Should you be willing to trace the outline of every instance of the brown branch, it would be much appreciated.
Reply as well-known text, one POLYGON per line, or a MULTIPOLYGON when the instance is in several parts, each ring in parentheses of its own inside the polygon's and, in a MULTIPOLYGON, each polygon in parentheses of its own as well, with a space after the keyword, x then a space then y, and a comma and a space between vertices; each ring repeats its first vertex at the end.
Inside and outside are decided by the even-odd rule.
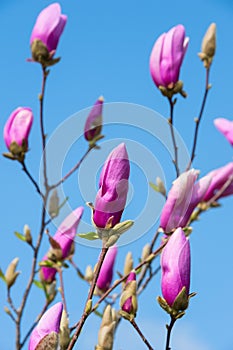
POLYGON ((137 332, 141 338, 142 340, 146 345, 149 350, 154 350, 152 346, 150 344, 146 338, 143 334, 136 322, 135 319, 131 319, 133 320, 130 320, 130 322, 137 332))
POLYGON ((168 120, 168 124, 169 123, 172 140, 174 151, 174 156, 173 163, 175 167, 176 172, 176 176, 178 177, 180 173, 178 163, 178 149, 175 136, 174 129, 173 121, 174 113, 174 106, 175 104, 172 98, 168 98, 169 103, 170 107, 170 116, 168 120))
POLYGON ((80 334, 84 324, 86 320, 92 311, 91 306, 92 299, 96 285, 97 280, 100 272, 101 267, 107 252, 109 248, 107 248, 103 247, 95 270, 93 279, 90 288, 85 305, 83 313, 78 323, 77 322, 77 327, 75 332, 67 349, 68 350, 72 350, 80 334))
POLYGON ((171 320, 169 325, 166 325, 167 330, 167 334, 166 345, 165 350, 171 350, 170 346, 170 342, 171 332, 174 325, 176 321, 176 319, 171 317, 171 320))

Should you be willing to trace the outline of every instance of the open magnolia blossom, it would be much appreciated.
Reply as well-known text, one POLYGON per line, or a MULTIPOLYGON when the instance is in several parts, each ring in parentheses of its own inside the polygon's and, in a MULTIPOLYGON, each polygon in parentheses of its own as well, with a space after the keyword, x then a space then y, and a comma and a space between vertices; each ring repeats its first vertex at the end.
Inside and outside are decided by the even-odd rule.
POLYGON ((179 227, 184 228, 187 224, 193 211, 198 204, 202 201, 206 192, 210 185, 211 181, 211 176, 206 176, 202 178, 196 182, 199 172, 198 170, 192 169, 183 173, 174 181, 171 189, 168 194, 167 200, 162 210, 160 221, 160 227, 167 233, 171 232, 175 229, 179 227))

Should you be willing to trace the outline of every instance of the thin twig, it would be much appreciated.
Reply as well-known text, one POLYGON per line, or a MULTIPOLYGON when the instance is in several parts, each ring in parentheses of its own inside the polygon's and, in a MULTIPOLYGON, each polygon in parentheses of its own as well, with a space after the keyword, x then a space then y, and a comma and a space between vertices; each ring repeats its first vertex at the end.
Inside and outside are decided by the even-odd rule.
POLYGON ((17 316, 18 312, 15 306, 14 305, 13 301, 10 294, 10 288, 8 288, 7 291, 7 301, 9 304, 11 308, 15 313, 17 316))
POLYGON ((22 166, 22 169, 26 174, 34 186, 36 190, 42 198, 44 197, 41 191, 40 190, 39 186, 27 168, 25 162, 23 161, 21 162, 22 166))
POLYGON ((82 157, 74 167, 66 174, 63 178, 53 185, 50 186, 50 190, 51 190, 57 187, 61 184, 67 179, 79 168, 83 161, 87 156, 89 153, 93 148, 94 147, 89 146, 89 147, 82 157))
POLYGON ((41 217, 41 224, 39 233, 34 251, 32 264, 31 268, 31 272, 29 278, 25 291, 24 291, 21 303, 17 311, 18 311, 16 322, 16 350, 19 350, 23 347, 20 341, 21 337, 21 322, 26 303, 33 283, 36 272, 36 268, 37 264, 38 254, 45 228, 46 209, 49 192, 49 189, 47 175, 46 147, 46 138, 44 126, 44 115, 43 111, 44 103, 44 97, 46 81, 48 74, 48 72, 45 67, 42 67, 43 74, 42 83, 41 93, 39 97, 40 105, 40 126, 42 145, 43 170, 45 190, 45 194, 43 196, 42 210, 41 217))
POLYGON ((176 321, 176 319, 171 317, 171 320, 169 325, 166 325, 167 330, 167 334, 166 345, 165 350, 171 350, 170 346, 170 342, 171 332, 174 325, 176 321))
POLYGON ((175 104, 172 98, 168 98, 169 103, 170 107, 170 116, 168 120, 168 121, 170 128, 172 140, 174 151, 174 157, 173 161, 175 168, 176 172, 176 176, 178 177, 180 173, 179 171, 178 160, 178 149, 175 136, 174 129, 173 121, 174 113, 174 104, 175 104))
POLYGON ((91 307, 90 307, 96 284, 101 268, 103 262, 107 252, 109 248, 107 248, 103 247, 95 270, 93 279, 90 288, 87 299, 85 305, 83 313, 78 323, 77 322, 77 327, 75 332, 67 349, 68 350, 72 350, 79 336, 83 326, 86 320, 90 314, 91 312, 91 307))
POLYGON ((145 281, 137 291, 137 295, 140 295, 147 286, 148 284, 156 274, 160 271, 161 267, 162 266, 158 266, 154 271, 150 273, 150 274, 145 281))
POLYGON ((63 268, 58 268, 60 269, 57 269, 59 275, 60 283, 60 291, 62 299, 62 301, 65 313, 66 313, 67 316, 68 314, 67 306, 66 302, 64 288, 62 269, 63 268))
POLYGON ((198 134, 199 128, 203 114, 207 98, 208 93, 210 89, 209 82, 209 68, 206 68, 206 77, 205 86, 205 90, 202 102, 201 107, 198 118, 195 119, 195 124, 196 122, 195 128, 194 137, 191 155, 189 163, 186 170, 189 170, 195 157, 195 153, 197 145, 198 134))
POLYGON ((136 322, 135 319, 131 319, 133 320, 130 320, 130 322, 137 332, 143 341, 146 345, 149 350, 154 350, 153 348, 150 344, 146 338, 143 334, 136 322))

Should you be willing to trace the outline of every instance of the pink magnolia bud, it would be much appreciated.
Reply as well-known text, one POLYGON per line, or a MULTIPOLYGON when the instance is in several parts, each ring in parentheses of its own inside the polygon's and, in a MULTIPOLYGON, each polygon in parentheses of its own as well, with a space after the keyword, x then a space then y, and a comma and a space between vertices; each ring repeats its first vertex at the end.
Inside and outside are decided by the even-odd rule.
MULTIPOLYGON (((214 170, 208 174, 206 175, 210 177, 211 177, 212 180, 210 186, 209 186, 207 191, 205 194, 203 200, 208 201, 216 194, 218 190, 220 190, 229 179, 229 178, 233 176, 233 162, 231 162, 226 165, 220 168, 214 170)), ((231 183, 221 194, 218 198, 219 198, 233 194, 233 182, 231 182, 231 183)))
POLYGON ((46 47, 49 52, 55 51, 57 47, 60 37, 64 29, 67 19, 66 15, 61 14, 61 6, 57 3, 53 3, 41 11, 37 19, 31 34, 30 42, 31 46, 35 40, 40 40, 46 47))
POLYGON ((19 146, 23 146, 24 143, 25 145, 25 150, 23 151, 26 151, 28 144, 28 138, 31 127, 32 126, 33 118, 32 110, 30 108, 26 107, 18 107, 17 109, 13 111, 6 123, 4 129, 4 140, 6 145, 9 150, 12 143, 14 142, 19 146))
POLYGON ((169 191, 167 200, 164 206, 161 214, 160 225, 167 234, 178 227, 185 227, 187 224, 193 211, 199 202, 201 202, 210 184, 211 180, 211 176, 206 176, 201 179, 196 183, 195 182, 200 171, 192 169, 188 171, 181 174, 173 183, 171 190, 169 191))
POLYGON ((85 124, 84 131, 84 135, 86 140, 90 142, 98 136, 100 135, 102 127, 102 114, 103 104, 104 100, 103 97, 99 97, 99 98, 95 103, 88 116, 85 124))
POLYGON ((106 255, 101 268, 97 281, 96 286, 97 284, 98 289, 104 292, 105 291, 109 288, 112 280, 113 274, 113 270, 116 257, 117 253, 117 247, 115 246, 111 246, 113 247, 110 247, 106 255))
MULTIPOLYGON (((56 349, 58 345, 58 336, 60 328, 60 324, 63 308, 63 303, 59 302, 47 310, 41 318, 39 322, 33 331, 30 338, 28 350, 45 349, 47 348, 45 338, 49 336, 54 334, 55 337, 51 338, 51 339, 54 343, 53 342, 54 349, 56 349)), ((48 342, 47 345, 49 345, 48 342)))
POLYGON ((229 121, 229 120, 222 118, 218 118, 214 120, 214 123, 216 127, 226 138, 233 147, 233 121, 229 121))
POLYGON ((150 58, 150 69, 151 75, 157 87, 162 86, 168 88, 172 88, 176 84, 179 79, 179 75, 180 69, 185 53, 187 49, 189 38, 185 37, 185 29, 183 25, 177 25, 169 30, 167 33, 163 33, 156 41, 152 50, 150 58))
MULTIPOLYGON (((125 312, 130 314, 132 310, 132 296, 128 298, 124 303, 121 308, 125 312)), ((126 281, 125 289, 127 288, 127 284, 132 281, 136 281, 136 274, 135 272, 131 272, 128 277, 126 281)))
MULTIPOLYGON (((59 245, 61 249, 62 253, 62 259, 64 259, 68 257, 76 234, 77 228, 82 216, 84 208, 83 207, 79 207, 76 209, 68 216, 66 218, 59 227, 53 238, 59 245)), ((40 271, 42 280, 46 281, 47 282, 52 282, 54 279, 57 271, 55 268, 51 267, 41 267, 40 271)), ((42 261, 48 260, 48 254, 47 254, 43 257, 42 261)))
POLYGON ((101 228, 105 227, 111 217, 113 217, 112 222, 112 226, 116 225, 120 220, 126 203, 128 187, 128 181, 130 169, 130 165, 126 148, 124 143, 122 143, 113 150, 108 157, 105 163, 101 172, 99 184, 99 190, 97 194, 95 202, 93 219, 96 226, 101 228))
POLYGON ((181 291, 183 287, 186 287, 186 292, 188 297, 190 285, 190 244, 183 231, 181 228, 178 228, 171 236, 168 242, 162 251, 161 260, 162 275, 161 282, 162 293, 164 298, 170 306, 172 306, 176 298, 181 291))

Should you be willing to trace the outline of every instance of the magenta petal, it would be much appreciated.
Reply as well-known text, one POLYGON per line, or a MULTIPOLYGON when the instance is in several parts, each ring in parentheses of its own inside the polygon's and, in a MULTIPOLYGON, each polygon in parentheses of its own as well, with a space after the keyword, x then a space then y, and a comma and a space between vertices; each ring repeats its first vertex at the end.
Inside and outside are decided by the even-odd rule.
POLYGON ((126 203, 128 188, 128 180, 129 176, 130 168, 127 151, 124 143, 122 143, 111 152, 105 163, 101 172, 99 184, 100 187, 96 197, 94 209, 94 214, 93 219, 97 227, 101 227, 104 228, 109 218, 113 215, 113 226, 119 222, 126 203))
POLYGON ((230 121, 224 118, 218 118, 214 120, 214 123, 216 127, 226 138, 233 147, 233 121, 230 121))
POLYGON ((53 332, 59 333, 60 325, 61 318, 63 309, 63 303, 59 302, 46 311, 44 315, 42 317, 33 331, 30 338, 28 350, 35 350, 40 341, 47 335, 53 332))
POLYGON ((157 87, 162 86, 166 85, 161 76, 161 72, 160 68, 162 57, 163 46, 166 35, 166 33, 163 33, 157 40, 154 45, 151 53, 150 60, 150 69, 151 75, 157 87))
POLYGON ((112 280, 113 274, 113 270, 117 253, 117 247, 115 246, 111 246, 113 247, 110 247, 106 255, 99 274, 96 285, 100 290, 105 291, 109 288, 112 280))
POLYGON ((61 14, 61 8, 58 2, 50 5, 40 12, 32 32, 30 40, 30 45, 36 39, 40 40, 44 43, 47 48, 49 52, 56 50, 58 42, 63 31, 67 20, 66 16, 61 14))
POLYGON ((189 241, 186 237, 182 229, 178 228, 172 235, 163 250, 161 257, 161 264, 162 272, 161 283, 162 293, 164 298, 170 306, 172 306, 178 294, 179 294, 183 287, 186 287, 187 293, 189 293, 190 281, 190 246, 189 241))
MULTIPOLYGON (((126 313, 130 313, 132 309, 132 297, 128 298, 125 302, 122 307, 122 310, 126 312, 126 313)), ((132 271, 129 275, 126 281, 126 284, 132 281, 135 281, 136 279, 136 273, 132 271)))
POLYGON ((87 141, 89 141, 93 140, 94 137, 97 136, 96 133, 97 128, 101 128, 102 124, 102 119, 103 101, 104 103, 103 97, 100 97, 95 103, 88 116, 85 124, 84 131, 84 135, 87 141))

